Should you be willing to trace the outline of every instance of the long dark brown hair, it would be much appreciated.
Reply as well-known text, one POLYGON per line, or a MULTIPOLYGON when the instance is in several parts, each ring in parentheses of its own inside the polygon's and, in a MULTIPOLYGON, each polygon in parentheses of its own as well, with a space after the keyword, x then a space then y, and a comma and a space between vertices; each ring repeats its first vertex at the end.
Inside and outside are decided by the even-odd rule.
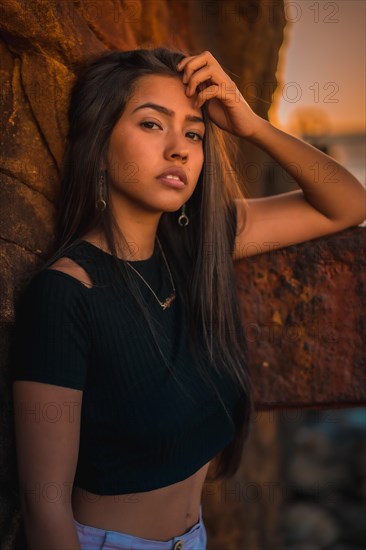
MULTIPOLYGON (((177 222, 180 212, 163 212, 159 221, 157 235, 171 262, 172 273, 176 280, 185 278, 185 283, 177 286, 185 306, 188 324, 187 329, 189 345, 197 360, 197 367, 210 384, 209 368, 215 368, 217 372, 226 372, 242 391, 241 407, 236 413, 234 440, 216 456, 214 480, 233 476, 239 467, 244 444, 250 432, 253 408, 247 341, 241 319, 230 245, 235 237, 236 223, 235 198, 244 198, 233 169, 231 154, 235 145, 230 135, 222 131, 210 121, 205 104, 201 107, 206 129, 203 141, 204 162, 195 190, 185 206, 190 222, 183 228, 177 222)), ((103 212, 95 208, 101 162, 106 156, 111 133, 133 93, 140 77, 147 75, 165 75, 182 78, 175 65, 189 53, 164 47, 152 48, 140 48, 129 51, 113 51, 88 61, 75 69, 77 76, 71 91, 68 115, 69 127, 61 180, 61 194, 53 249, 46 265, 61 257, 74 242, 88 232, 96 228, 103 234, 117 267, 144 314, 149 327, 154 336, 154 329, 136 283, 123 262, 118 261, 119 242, 127 247, 127 242, 117 224, 109 205, 108 184, 106 197, 107 207, 103 212)), ((216 389, 220 401, 227 412, 225 405, 216 389)), ((164 355, 156 342, 158 349, 165 361, 164 355)))

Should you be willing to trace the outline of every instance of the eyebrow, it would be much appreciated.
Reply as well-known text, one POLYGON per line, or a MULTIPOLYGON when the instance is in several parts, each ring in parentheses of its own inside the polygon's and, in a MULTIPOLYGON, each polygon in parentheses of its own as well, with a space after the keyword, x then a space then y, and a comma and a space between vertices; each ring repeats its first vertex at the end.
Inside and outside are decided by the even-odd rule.
MULTIPOLYGON (((135 108, 132 112, 133 113, 141 109, 146 108, 150 108, 162 113, 168 116, 172 117, 175 113, 175 112, 163 106, 153 103, 147 102, 135 108)), ((200 117, 195 115, 186 115, 185 120, 192 122, 196 122, 203 123, 204 125, 204 120, 200 117)))

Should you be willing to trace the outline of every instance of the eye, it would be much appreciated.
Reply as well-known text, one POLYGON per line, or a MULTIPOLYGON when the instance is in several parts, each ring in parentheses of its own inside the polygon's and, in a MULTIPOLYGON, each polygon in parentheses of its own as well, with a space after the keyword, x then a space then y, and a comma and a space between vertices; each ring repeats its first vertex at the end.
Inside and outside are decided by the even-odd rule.
MULTIPOLYGON (((195 141, 203 141, 203 136, 195 132, 187 132, 187 136, 189 134, 191 134, 197 138, 199 138, 194 140, 195 141)), ((156 122, 150 121, 143 121, 145 122, 141 122, 140 125, 141 126, 146 128, 145 124, 146 125, 155 125, 161 128, 156 122)), ((151 127, 147 127, 148 129, 152 129, 151 127)))
POLYGON ((160 127, 157 123, 150 121, 147 121, 140 123, 140 126, 145 126, 143 125, 150 124, 155 125, 160 127))
POLYGON ((193 132, 188 132, 188 134, 194 134, 192 135, 197 136, 198 140, 198 141, 202 141, 203 139, 203 138, 200 134, 193 132))

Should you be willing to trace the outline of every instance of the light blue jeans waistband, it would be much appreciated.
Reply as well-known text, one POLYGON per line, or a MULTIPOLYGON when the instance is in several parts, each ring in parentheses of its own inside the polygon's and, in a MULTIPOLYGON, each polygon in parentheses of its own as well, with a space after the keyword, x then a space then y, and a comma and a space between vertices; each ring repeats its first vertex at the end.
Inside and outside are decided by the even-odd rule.
POLYGON ((200 508, 200 516, 198 522, 192 526, 190 530, 183 534, 172 538, 167 541, 161 541, 146 539, 116 531, 106 530, 82 524, 74 519, 74 521, 81 546, 81 550, 206 550, 207 535, 204 523, 202 517, 202 505, 200 508))

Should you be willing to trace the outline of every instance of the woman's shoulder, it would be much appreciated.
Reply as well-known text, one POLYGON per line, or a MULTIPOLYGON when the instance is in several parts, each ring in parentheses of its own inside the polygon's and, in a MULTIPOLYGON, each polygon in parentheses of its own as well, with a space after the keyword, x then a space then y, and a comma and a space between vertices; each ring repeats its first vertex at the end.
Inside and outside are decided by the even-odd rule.
POLYGON ((41 268, 29 275, 27 281, 23 286, 16 301, 19 308, 34 308, 32 309, 51 308, 58 309, 59 311, 74 307, 77 303, 82 304, 85 300, 85 296, 88 291, 83 275, 76 273, 76 268, 69 259, 65 257, 58 260, 49 267, 41 268))
POLYGON ((83 266, 78 263, 72 258, 66 256, 62 256, 44 270, 44 271, 55 272, 62 275, 66 275, 66 280, 70 280, 75 282, 78 286, 80 283, 86 288, 92 288, 93 284, 92 280, 90 276, 83 266))
POLYGON ((94 246, 82 239, 76 239, 70 244, 54 253, 52 257, 47 260, 32 279, 34 285, 36 280, 42 280, 43 284, 68 287, 86 291, 91 290, 94 286, 95 272, 102 259, 97 253, 99 250, 94 246))

